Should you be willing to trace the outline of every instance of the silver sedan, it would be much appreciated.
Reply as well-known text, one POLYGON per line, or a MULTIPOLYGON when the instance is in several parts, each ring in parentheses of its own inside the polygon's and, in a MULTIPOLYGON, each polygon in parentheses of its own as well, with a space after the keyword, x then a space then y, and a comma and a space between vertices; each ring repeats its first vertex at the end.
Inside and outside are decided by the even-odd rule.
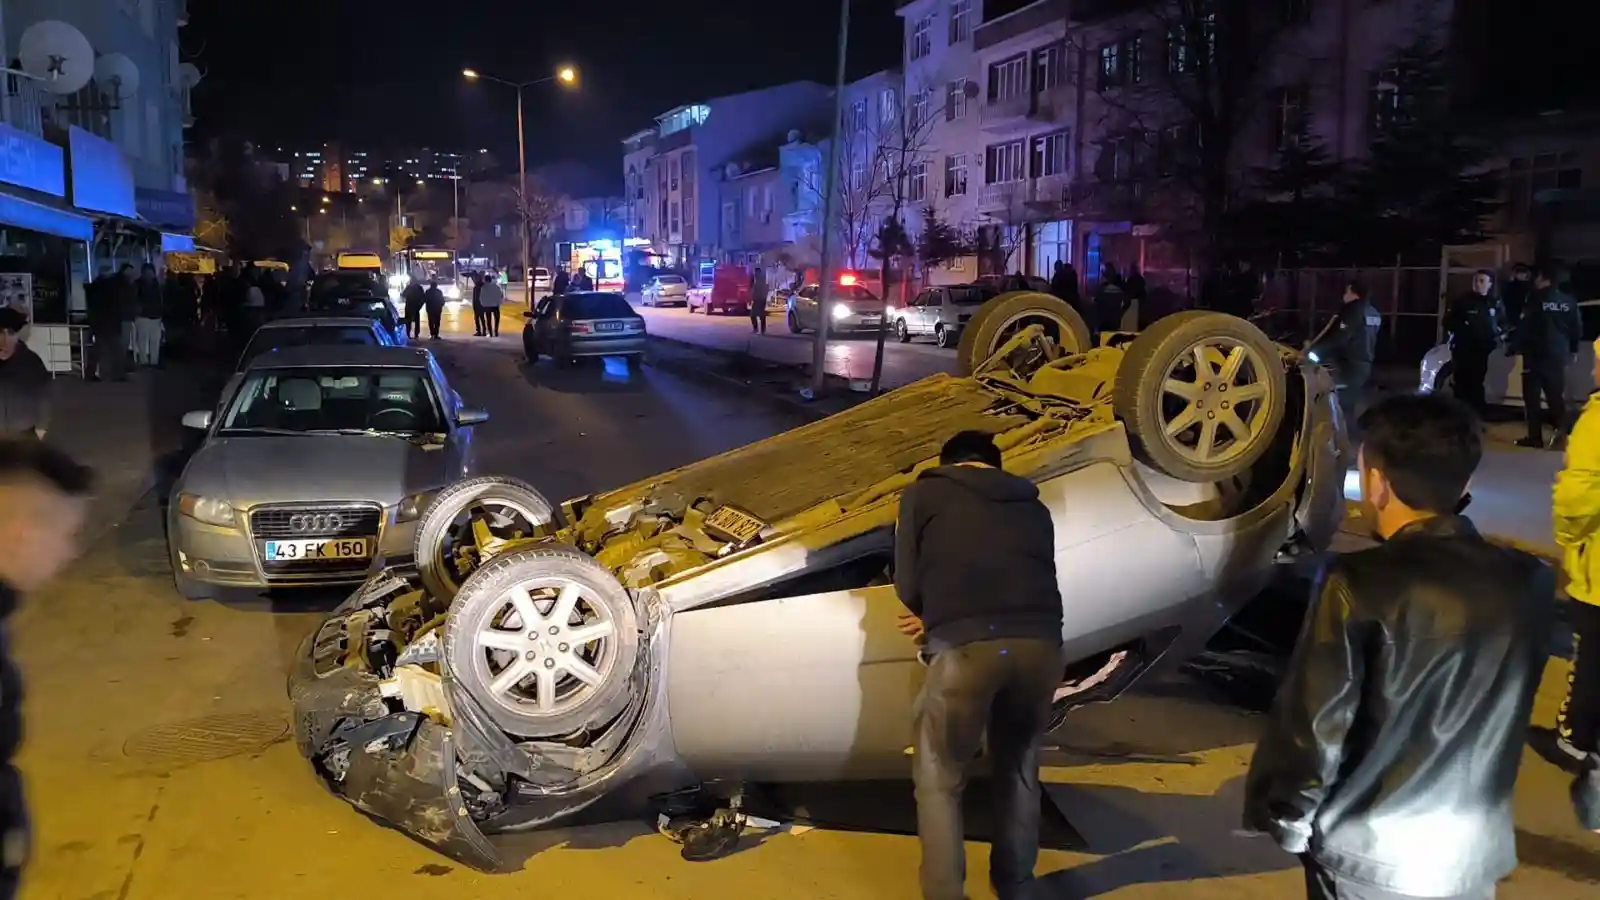
POLYGON ((255 359, 225 395, 217 411, 189 412, 183 424, 206 432, 206 438, 176 483, 168 512, 169 551, 177 590, 190 599, 215 595, 218 589, 255 589, 361 582, 373 571, 411 560, 417 519, 439 488, 472 473, 472 427, 487 420, 485 411, 464 407, 429 352, 418 349, 372 346, 313 346, 285 349, 255 359))

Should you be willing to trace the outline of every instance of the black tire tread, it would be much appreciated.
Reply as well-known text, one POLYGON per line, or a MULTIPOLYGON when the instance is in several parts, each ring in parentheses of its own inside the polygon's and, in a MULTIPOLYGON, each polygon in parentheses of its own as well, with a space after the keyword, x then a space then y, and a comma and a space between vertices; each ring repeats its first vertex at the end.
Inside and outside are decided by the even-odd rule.
POLYGON ((1052 295, 1034 291, 1014 291, 998 295, 985 302, 973 315, 961 332, 957 347, 957 370, 967 376, 988 357, 997 338, 999 322, 1032 306, 1064 321, 1077 346, 1067 346, 1063 340, 1063 348, 1068 354, 1085 352, 1093 346, 1093 336, 1081 315, 1069 304, 1052 295))
MULTIPOLYGON (((413 545, 413 554, 416 566, 425 588, 435 597, 446 599, 452 596, 449 587, 434 570, 434 544, 443 538, 443 534, 429 535, 437 529, 432 527, 434 516, 465 494, 471 494, 487 485, 508 485, 516 490, 528 492, 550 509, 553 522, 559 527, 564 525, 561 509, 531 485, 518 479, 494 475, 482 475, 456 482, 442 489, 419 518, 413 545)), ((445 522, 452 521, 461 511, 458 505, 445 522)))

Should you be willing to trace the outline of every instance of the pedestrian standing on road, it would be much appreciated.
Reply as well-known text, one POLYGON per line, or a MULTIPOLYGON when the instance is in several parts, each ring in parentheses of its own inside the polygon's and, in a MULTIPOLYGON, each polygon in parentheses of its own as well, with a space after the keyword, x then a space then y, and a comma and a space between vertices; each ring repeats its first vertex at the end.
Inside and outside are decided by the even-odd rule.
POLYGON ((245 317, 245 333, 240 336, 242 348, 266 320, 266 296, 261 284, 263 276, 260 270, 252 266, 246 270, 244 281, 245 317))
POLYGON ((437 340, 439 336, 443 310, 445 305, 445 298, 443 292, 439 289, 437 280, 433 280, 422 298, 427 315, 430 339, 437 340))
MULTIPOLYGON (((406 331, 409 339, 420 339, 422 327, 421 320, 426 301, 425 295, 426 291, 418 280, 413 277, 402 292, 402 296, 406 331)), ((436 287, 435 281, 429 287, 436 287)))
POLYGON ((1077 272, 1070 264, 1063 260, 1056 260, 1050 283, 1050 293, 1065 302, 1088 321, 1089 317, 1085 313, 1082 303, 1077 272))
POLYGON ((487 279, 483 287, 479 301, 482 308, 482 334, 492 337, 499 337, 501 307, 504 301, 504 291, 497 279, 487 279))
POLYGON ((1600 393, 1590 397, 1575 424, 1566 451, 1565 465, 1555 478, 1552 513, 1556 543, 1562 548, 1569 597, 1568 618, 1573 634, 1573 654, 1567 694, 1561 706, 1555 731, 1536 728, 1534 746, 1545 758, 1576 773, 1590 755, 1600 753, 1600 393))
POLYGON ((134 360, 136 366, 151 368, 159 367, 163 332, 164 299, 161 285, 154 266, 147 263, 142 268, 136 285, 137 313, 134 322, 134 360))
POLYGON ((483 308, 481 304, 481 295, 488 278, 485 273, 474 273, 471 302, 475 325, 474 336, 485 336, 483 308))
POLYGON ((1102 269, 1100 284, 1095 294, 1093 301, 1092 339, 1097 347, 1100 343, 1104 332, 1120 331, 1122 320, 1129 306, 1129 298, 1121 278, 1114 266, 1107 264, 1102 269))
POLYGON ((749 314, 753 333, 766 334, 768 314, 768 291, 765 267, 759 263, 754 266, 750 287, 749 314))
POLYGON ((118 319, 118 330, 116 346, 112 349, 118 356, 125 373, 129 355, 133 349, 133 340, 139 308, 137 274, 132 265, 125 264, 120 267, 117 279, 113 280, 111 293, 114 298, 118 319))
POLYGON ((1407 897, 1488 900, 1517 863, 1511 799, 1536 691, 1544 669, 1557 589, 1553 571, 1536 557, 1486 540, 1458 510, 1482 455, 1481 424, 1466 406, 1439 395, 1397 395, 1374 405, 1362 418, 1358 463, 1363 521, 1381 543, 1377 547, 1335 557, 1324 571, 1246 778, 1244 824, 1301 858, 1310 900, 1396 900, 1407 897))
POLYGON ((1552 264, 1541 264, 1534 273, 1533 288, 1523 305, 1522 316, 1517 329, 1517 340, 1523 363, 1522 386, 1528 436, 1517 441, 1518 446, 1536 448, 1556 448, 1564 438, 1569 423, 1565 396, 1566 370, 1575 360, 1582 340, 1582 319, 1576 300, 1560 288, 1567 278, 1565 268, 1552 264), (1547 443, 1543 430, 1548 418, 1554 432, 1547 443), (1547 409, 1541 409, 1541 395, 1547 409))
POLYGON ((1524 305, 1532 289, 1533 270, 1528 264, 1519 262, 1512 265, 1510 277, 1506 282, 1501 293, 1502 304, 1505 310, 1507 328, 1515 329, 1522 320, 1524 305))
POLYGON ((22 312, 10 307, 0 307, 0 440, 21 438, 41 439, 45 436, 49 421, 52 378, 42 360, 19 337, 28 322, 22 312))
MULTIPOLYGON (((1124 284, 1129 308, 1134 310, 1136 317, 1135 321, 1139 323, 1145 322, 1149 313, 1147 309, 1148 301, 1146 280, 1137 266, 1130 266, 1124 284)), ((1143 328, 1142 323, 1135 328, 1143 328)))
POLYGON ((1378 332, 1382 322, 1381 316, 1368 304, 1365 286, 1353 281, 1347 283, 1337 317, 1324 334, 1307 349, 1308 354, 1329 368, 1334 378, 1342 419, 1348 435, 1353 439, 1356 433, 1356 419, 1372 372, 1378 332))
POLYGON ((104 379, 123 380, 125 358, 111 351, 117 344, 120 331, 120 318, 116 308, 114 287, 118 277, 107 267, 102 267, 99 275, 86 289, 86 312, 92 342, 85 372, 93 382, 104 379))
POLYGON ((1488 411, 1484 384, 1490 356, 1503 338, 1504 316, 1497 300, 1492 294, 1493 276, 1488 270, 1481 270, 1474 274, 1471 291, 1457 298, 1451 305, 1446 315, 1445 326, 1450 342, 1455 395, 1482 416, 1488 411))
POLYGON ((1061 671, 1062 602, 1056 577, 1053 522, 1032 481, 1003 471, 1001 453, 988 434, 967 430, 944 444, 937 467, 924 471, 901 495, 895 535, 894 587, 910 613, 901 620, 902 633, 925 640, 925 652, 931 657, 915 709, 913 765, 921 855, 920 883, 924 900, 959 900, 964 897, 965 859, 962 801, 967 767, 977 756, 986 731, 991 762, 994 835, 989 878, 1001 898, 1017 897, 1032 879, 1038 851, 1040 796, 1038 752, 1061 671))
POLYGON ((192 349, 194 330, 199 318, 199 288, 192 273, 169 273, 162 292, 162 322, 169 352, 175 351, 181 354, 192 349))
POLYGON ((31 831, 22 777, 13 764, 23 736, 23 701, 21 676, 10 651, 6 623, 26 595, 40 591, 77 555, 79 534, 89 514, 90 471, 61 453, 37 441, 0 441, 0 900, 12 900, 19 894, 21 877, 31 851, 31 831))
POLYGON ((1230 287, 1227 292, 1227 312, 1238 317, 1249 319, 1254 315, 1263 293, 1262 276, 1254 269, 1250 259, 1239 259, 1236 264, 1230 287))
POLYGON ((558 269, 554 277, 552 285, 552 294, 558 296, 567 293, 570 282, 570 275, 564 267, 558 269))

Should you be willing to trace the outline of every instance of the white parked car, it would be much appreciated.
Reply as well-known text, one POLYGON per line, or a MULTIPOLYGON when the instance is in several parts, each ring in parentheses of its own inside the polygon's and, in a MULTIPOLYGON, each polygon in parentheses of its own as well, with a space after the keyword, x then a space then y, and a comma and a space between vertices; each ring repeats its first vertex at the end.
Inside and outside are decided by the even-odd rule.
MULTIPOLYGON (((1594 375, 1595 361, 1593 341, 1600 337, 1600 300, 1588 300, 1578 303, 1583 323, 1583 338, 1576 360, 1569 364, 1565 379, 1566 397, 1570 404, 1583 404, 1596 388, 1594 375)), ((1491 353, 1485 384, 1485 398, 1491 405, 1523 406, 1521 357, 1502 346, 1491 353)), ((1420 369, 1419 392, 1424 394, 1438 391, 1454 395, 1454 368, 1450 346, 1446 343, 1433 347, 1423 358, 1420 369)))
POLYGON ((641 304, 645 306, 686 305, 688 301, 688 287, 686 279, 679 275, 666 274, 653 277, 641 293, 641 304))

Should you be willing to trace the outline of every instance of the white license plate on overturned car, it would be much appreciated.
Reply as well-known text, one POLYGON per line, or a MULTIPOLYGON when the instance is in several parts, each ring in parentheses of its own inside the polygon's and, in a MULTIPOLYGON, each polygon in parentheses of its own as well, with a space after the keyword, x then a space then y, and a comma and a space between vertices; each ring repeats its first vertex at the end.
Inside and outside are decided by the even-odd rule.
POLYGON ((263 556, 265 562, 283 562, 303 560, 349 560, 370 558, 371 546, 367 539, 355 538, 333 539, 266 541, 263 556))
POLYGON ((724 505, 715 510, 704 520, 704 529, 707 533, 738 545, 746 544, 755 539, 767 525, 763 520, 739 508, 724 505))

